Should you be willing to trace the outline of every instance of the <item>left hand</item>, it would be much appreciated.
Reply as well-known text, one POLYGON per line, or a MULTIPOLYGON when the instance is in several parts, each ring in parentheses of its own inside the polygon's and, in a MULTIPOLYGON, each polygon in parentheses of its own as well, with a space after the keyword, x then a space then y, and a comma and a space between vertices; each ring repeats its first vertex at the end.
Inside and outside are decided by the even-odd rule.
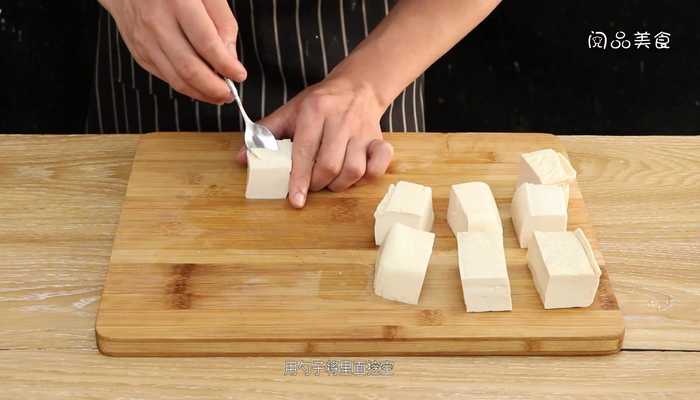
MULTIPOLYGON (((393 156, 393 147, 383 139, 379 121, 385 109, 369 86, 354 83, 342 78, 329 77, 325 80, 307 88, 260 122, 271 130, 277 138, 293 138, 292 168, 289 186, 289 203, 298 209, 305 205, 308 191, 319 191, 325 188, 334 191, 344 191, 364 177, 375 178, 385 173, 393 156)), ((239 151, 238 158, 240 163, 246 163, 246 147, 239 151)))

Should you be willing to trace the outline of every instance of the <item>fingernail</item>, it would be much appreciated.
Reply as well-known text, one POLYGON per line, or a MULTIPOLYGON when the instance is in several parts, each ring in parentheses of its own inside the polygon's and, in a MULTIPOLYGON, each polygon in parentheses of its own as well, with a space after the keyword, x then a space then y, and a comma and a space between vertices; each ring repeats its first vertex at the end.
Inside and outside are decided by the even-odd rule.
POLYGON ((305 200, 305 196, 302 192, 298 192, 292 197, 293 205, 296 207, 303 207, 304 205, 305 200))

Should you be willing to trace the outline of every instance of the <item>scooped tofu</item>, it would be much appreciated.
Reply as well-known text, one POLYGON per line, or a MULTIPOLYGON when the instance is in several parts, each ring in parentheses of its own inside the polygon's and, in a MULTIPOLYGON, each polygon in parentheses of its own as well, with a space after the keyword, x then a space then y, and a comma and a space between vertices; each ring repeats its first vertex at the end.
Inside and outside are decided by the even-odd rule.
POLYGON ((543 149, 529 153, 525 153, 521 155, 519 176, 516 186, 516 190, 524 183, 555 185, 561 185, 564 189, 567 201, 568 203, 569 195, 569 185, 575 182, 577 174, 568 159, 562 154, 551 149, 543 149))
POLYGON ((593 303, 598 286, 601 272, 589 242, 581 229, 571 232, 534 232, 533 241, 528 251, 527 259, 529 269, 532 275, 534 283, 545 309, 579 307, 588 307, 593 303))
POLYGON ((434 220, 434 215, 432 197, 432 191, 430 187, 404 181, 400 181, 396 184, 390 185, 387 192, 377 207, 374 214, 375 222, 374 231, 376 245, 381 245, 385 237, 393 225, 397 223, 401 223, 407 226, 424 231, 431 231, 434 220))
POLYGON ((521 248, 527 248, 534 231, 566 231, 568 217, 566 196, 563 188, 558 185, 547 185, 524 183, 516 191, 511 204, 511 215, 516 234, 521 248))
POLYGON ((248 150, 247 155, 248 165, 246 190, 245 197, 249 199, 283 199, 287 197, 292 161, 292 142, 288 139, 277 141, 279 149, 277 151, 266 149, 257 148, 248 150))
POLYGON ((573 232, 534 232, 532 247, 528 250, 527 261, 535 286, 546 309, 556 308, 587 307, 593 304, 600 280, 601 271, 590 244, 586 236, 580 228, 573 232))
POLYGON ((457 232, 459 267, 465 305, 468 312, 507 311, 512 310, 511 293, 503 244, 501 234, 494 232, 457 232))
POLYGON ((416 229, 398 223, 393 225, 379 250, 375 267, 374 288, 375 294, 389 300, 412 304, 418 303, 431 255, 435 237, 434 233, 416 229))
POLYGON ((501 237, 503 231, 499 212, 492 191, 486 183, 482 182, 470 182, 461 184, 452 185, 449 196, 449 203, 447 213, 447 221, 452 231, 456 236, 458 232, 474 231, 487 232, 496 232, 501 237))

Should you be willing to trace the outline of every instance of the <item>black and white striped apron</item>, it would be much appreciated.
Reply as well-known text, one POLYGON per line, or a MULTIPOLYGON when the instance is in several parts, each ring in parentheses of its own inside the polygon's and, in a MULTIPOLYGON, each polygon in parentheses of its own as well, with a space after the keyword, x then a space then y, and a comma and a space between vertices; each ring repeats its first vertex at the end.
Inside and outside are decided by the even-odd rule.
MULTIPOLYGON (((229 0, 239 25, 238 56, 248 70, 248 78, 240 87, 239 93, 251 118, 257 120, 276 109, 308 85, 321 81, 386 15, 396 0, 229 0)), ((111 16, 103 8, 99 7, 94 84, 85 131, 92 133, 113 133, 167 131, 242 131, 243 123, 234 104, 219 106, 197 101, 175 91, 166 83, 148 73, 135 62, 122 39, 111 16)), ((381 126, 383 131, 424 131, 424 76, 411 84, 395 99, 381 119, 381 126)))

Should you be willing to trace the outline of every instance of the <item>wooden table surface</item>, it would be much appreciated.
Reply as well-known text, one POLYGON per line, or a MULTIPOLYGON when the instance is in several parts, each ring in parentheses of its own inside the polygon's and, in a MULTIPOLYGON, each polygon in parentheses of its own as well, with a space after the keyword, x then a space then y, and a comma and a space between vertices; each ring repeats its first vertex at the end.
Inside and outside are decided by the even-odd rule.
POLYGON ((0 399, 145 399, 176 398, 199 399, 226 398, 296 399, 309 398, 495 398, 509 395, 524 399, 599 398, 696 398, 700 390, 700 137, 561 137, 579 174, 579 183, 609 264, 612 283, 624 314, 627 328, 623 352, 609 357, 392 357, 394 371, 392 376, 284 376, 285 358, 146 358, 111 358, 100 355, 95 348, 94 319, 138 135, 85 136, 0 135, 0 399))

